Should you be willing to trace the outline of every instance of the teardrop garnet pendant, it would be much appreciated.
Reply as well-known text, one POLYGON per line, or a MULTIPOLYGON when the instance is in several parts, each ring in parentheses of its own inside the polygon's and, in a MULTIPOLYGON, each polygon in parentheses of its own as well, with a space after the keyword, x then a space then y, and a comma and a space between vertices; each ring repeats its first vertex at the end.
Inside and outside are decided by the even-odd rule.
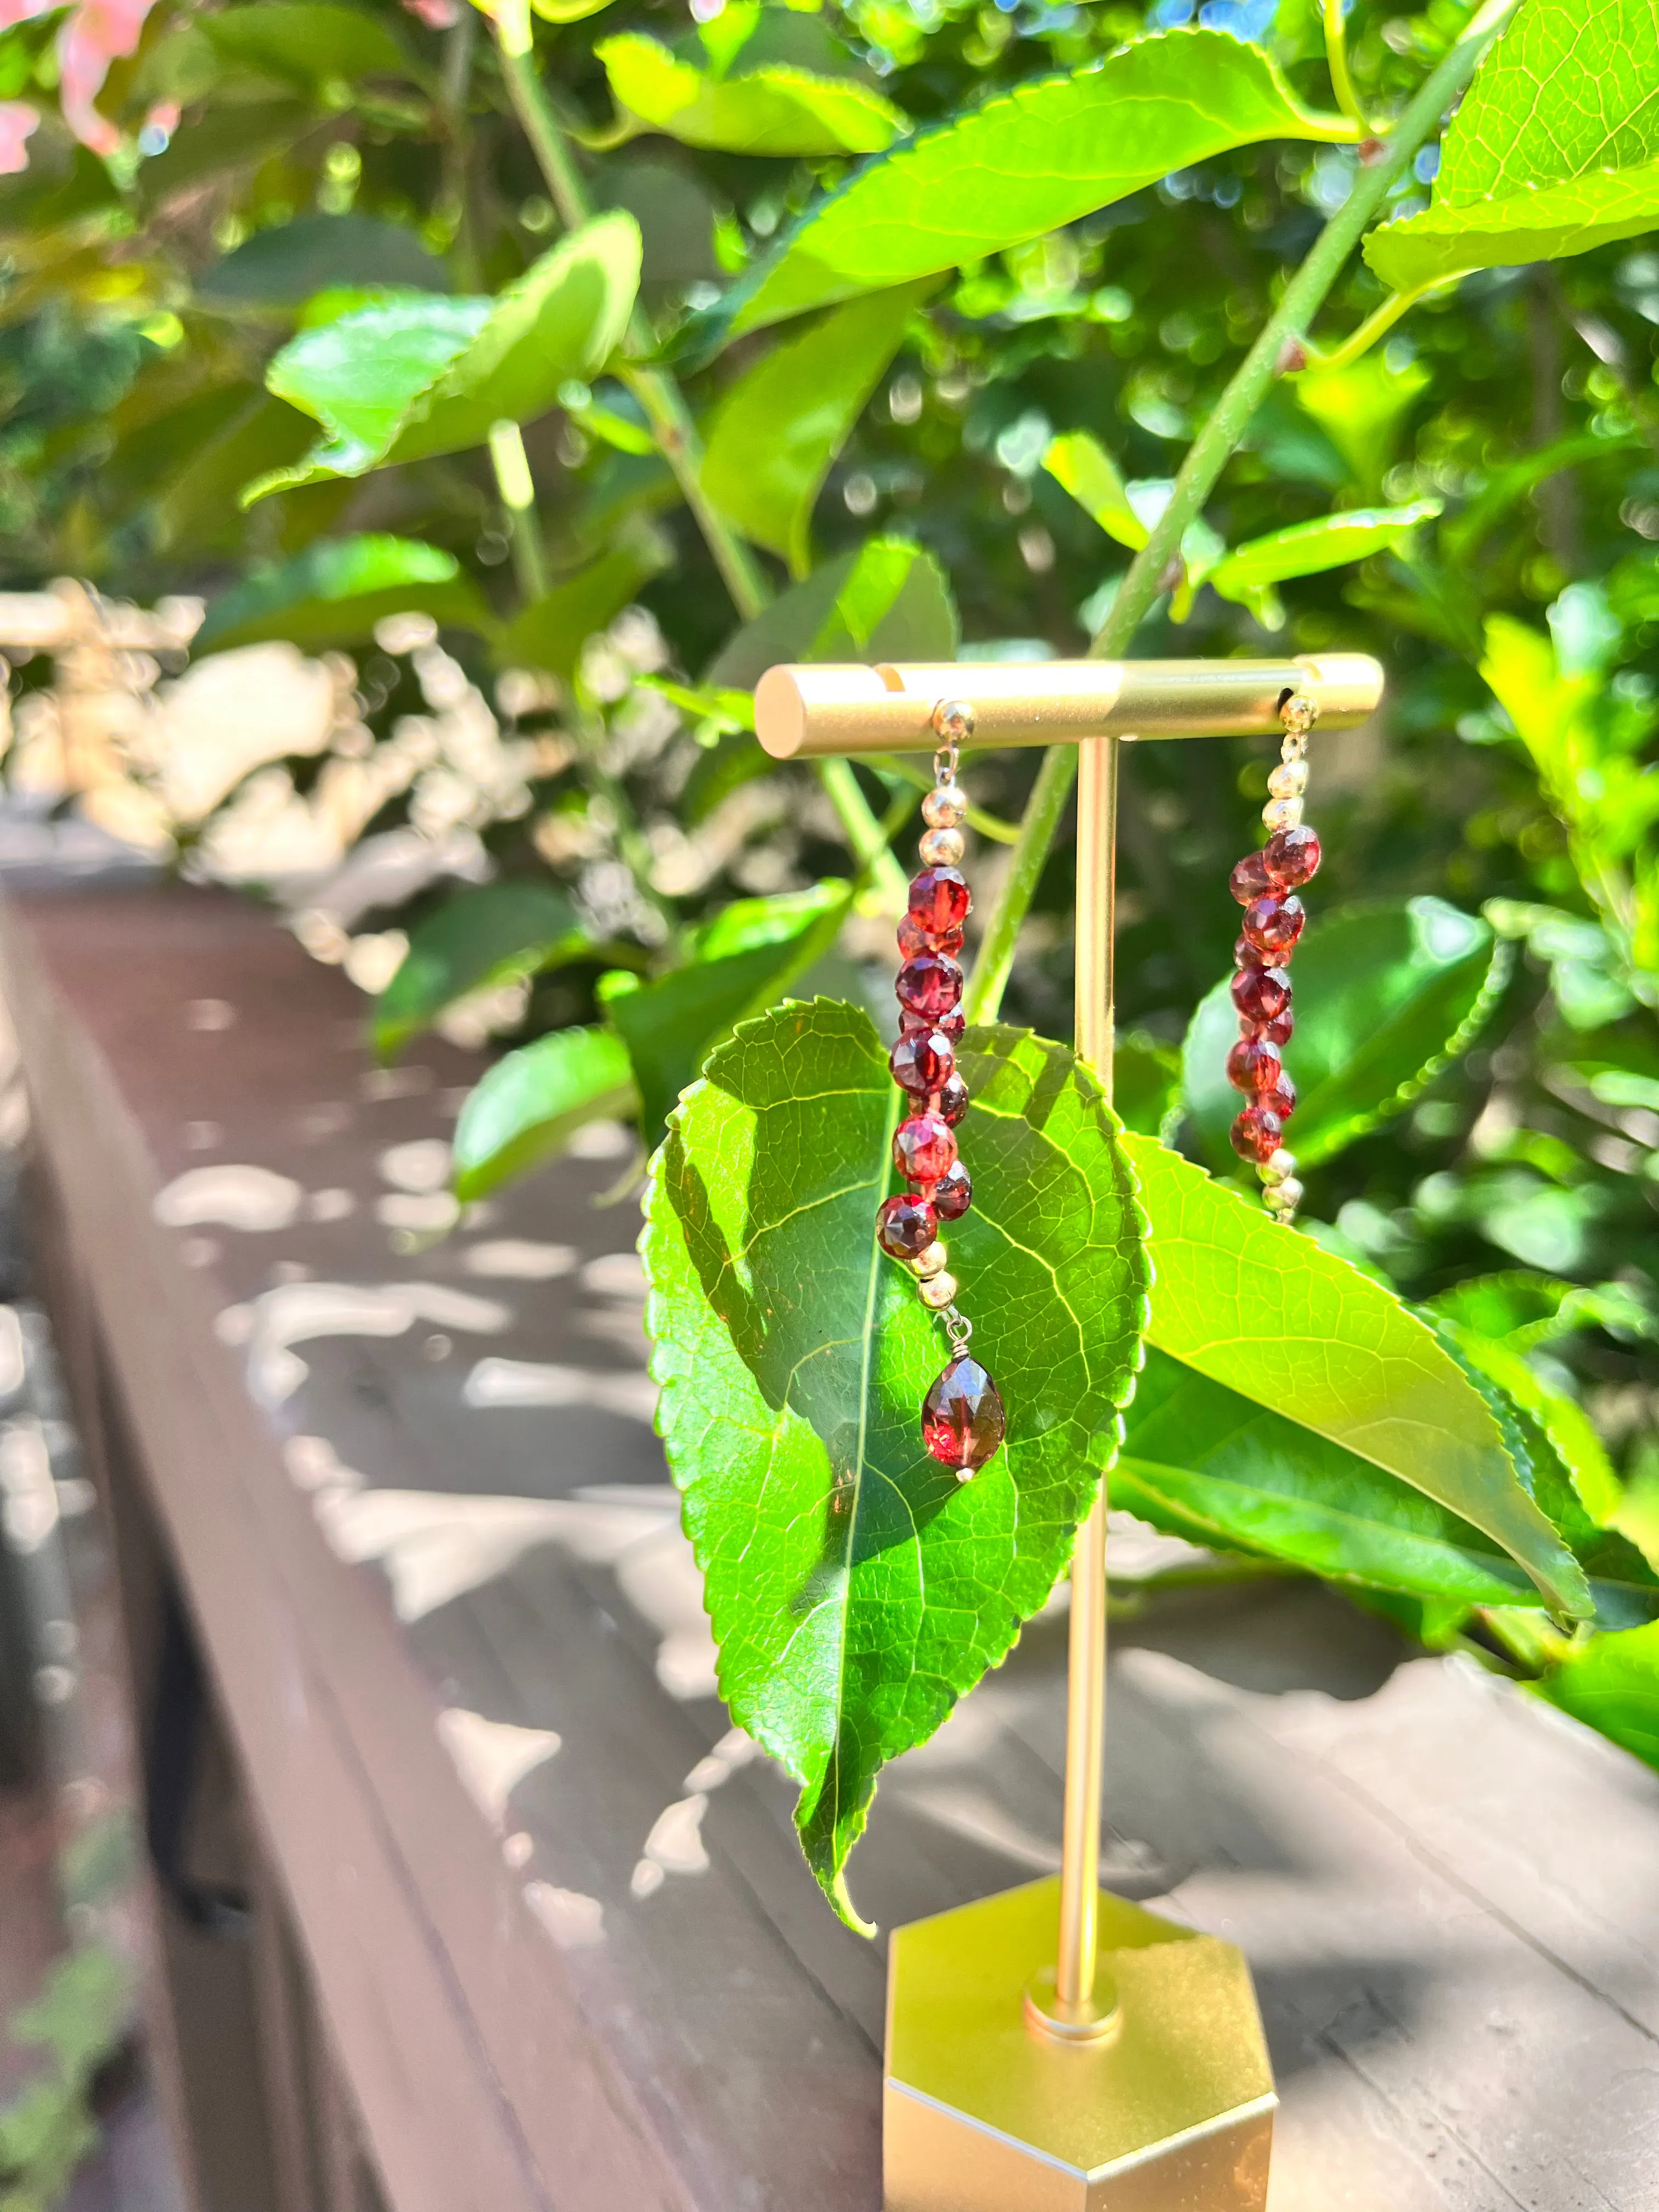
POLYGON ((973 709, 963 702, 941 702, 931 719, 940 744, 935 757, 935 787, 923 800, 922 871, 910 885, 908 913, 899 927, 901 1034, 889 1060, 896 1080, 907 1094, 907 1116, 894 1139, 894 1162, 911 1188, 883 1202, 877 1237, 884 1252, 914 1273, 923 1305, 943 1319, 953 1353, 923 1400, 921 1436, 931 1455, 966 1482, 1002 1446, 1007 1425, 1004 1406, 989 1373, 966 1349, 973 1327, 955 1306, 958 1284, 948 1269, 948 1252, 938 1232, 940 1222, 957 1219, 971 1204, 972 1185, 951 1133, 968 1110, 968 1091, 955 1066, 955 1042, 963 1034, 963 971, 955 960, 972 896, 957 866, 963 854, 967 799, 956 781, 960 744, 973 731, 973 709))

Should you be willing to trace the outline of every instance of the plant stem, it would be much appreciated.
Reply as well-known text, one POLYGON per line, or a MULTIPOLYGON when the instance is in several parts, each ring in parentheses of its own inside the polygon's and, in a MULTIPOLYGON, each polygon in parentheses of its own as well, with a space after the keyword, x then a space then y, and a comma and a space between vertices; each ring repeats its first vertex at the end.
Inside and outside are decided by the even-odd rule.
MULTIPOLYGON (((617 373, 639 403, 742 620, 753 621, 772 598, 763 569, 747 544, 708 497, 702 481, 702 448, 689 405, 672 374, 636 362, 623 362, 617 373)), ((498 47, 509 95, 565 228, 573 229, 591 218, 593 206, 574 153, 538 74, 527 32, 523 40, 498 21, 498 47)), ((904 877, 890 854, 884 866, 872 858, 872 840, 885 845, 878 822, 851 773, 834 775, 835 763, 817 763, 820 781, 834 805, 854 856, 867 867, 883 907, 902 911, 905 896, 904 877)), ((636 309, 629 325, 629 343, 635 354, 649 355, 657 340, 641 310, 636 309)))
MULTIPOLYGON (((828 758, 818 764, 821 781, 838 814, 862 874, 866 877, 880 911, 902 912, 908 896, 907 878, 888 845, 889 834, 870 808, 857 782, 850 761, 828 758)), ((908 817, 908 802, 898 819, 908 817)))
POLYGON ((1431 284, 1392 293, 1347 338, 1330 349, 1317 349, 1309 343, 1305 349, 1307 365, 1310 369, 1333 370, 1346 368, 1362 357, 1416 302, 1440 286, 1431 284))
MULTIPOLYGON (((1143 618, 1180 568, 1182 539, 1207 499, 1281 367, 1288 349, 1297 349, 1354 246, 1452 100, 1465 88, 1486 46, 1511 12, 1516 0, 1495 0, 1482 9, 1406 108, 1374 161, 1360 167, 1347 199, 1328 222, 1187 453, 1168 506, 1133 562, 1090 649, 1091 657, 1117 657, 1125 651, 1143 618)), ((1048 752, 1027 806, 1011 868, 986 927, 963 1004, 970 1022, 994 1020, 1012 967, 1018 939, 1060 824, 1077 771, 1076 748, 1066 745, 1048 752)))
POLYGON ((492 424, 489 435, 489 446, 497 487, 508 521, 509 542, 520 592, 527 604, 540 599, 550 588, 550 572, 535 500, 534 485, 520 427, 509 419, 492 424))
POLYGON ((1372 128, 1360 104, 1353 84, 1346 55, 1344 0, 1323 0, 1323 26, 1328 70, 1339 107, 1369 134, 1372 128))

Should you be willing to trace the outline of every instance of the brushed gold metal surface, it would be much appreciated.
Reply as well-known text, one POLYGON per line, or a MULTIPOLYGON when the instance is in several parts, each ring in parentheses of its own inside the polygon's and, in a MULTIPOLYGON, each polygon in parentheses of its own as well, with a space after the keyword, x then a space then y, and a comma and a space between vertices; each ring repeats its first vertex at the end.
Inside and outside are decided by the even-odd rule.
POLYGON ((1136 739, 1275 732, 1283 697, 1298 689, 1316 701, 1322 729, 1353 727, 1373 711, 1382 696, 1382 672, 1377 662, 1362 655, 1324 655, 1258 660, 920 664, 782 665, 766 671, 755 691, 757 731, 763 748, 777 759, 933 750, 937 742, 929 717, 940 697, 970 697, 976 713, 972 749, 1045 745, 1109 735, 1136 739))
POLYGON ((1231 1944, 1168 1923, 1106 1892, 1097 1900, 1102 1954, 1121 1991, 1115 2030, 1104 2039, 1066 2045, 1032 2033, 1023 2019, 1022 1990, 1051 1954, 1060 1882, 1052 1877, 897 1930, 890 1958, 884 2124, 884 2212, 1264 2212, 1275 2096, 1258 2011, 1243 1958, 1231 1944))

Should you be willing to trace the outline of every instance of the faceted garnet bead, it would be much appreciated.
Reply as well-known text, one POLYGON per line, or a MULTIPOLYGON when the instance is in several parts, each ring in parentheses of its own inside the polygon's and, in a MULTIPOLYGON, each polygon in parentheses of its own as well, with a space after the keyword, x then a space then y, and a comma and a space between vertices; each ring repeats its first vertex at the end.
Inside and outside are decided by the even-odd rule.
POLYGON ((1277 1116, 1281 1123, 1289 1119, 1296 1109, 1297 1096, 1294 1086, 1289 1076, 1281 1073, 1276 1083, 1269 1089, 1259 1094, 1255 1103, 1264 1110, 1277 1116))
POLYGON ((927 1113, 908 1118, 900 1124, 893 1138, 892 1156, 896 1167, 908 1180, 926 1185, 935 1185, 956 1162, 957 1152, 957 1140, 949 1125, 937 1114, 927 1113))
POLYGON ((972 1180, 958 1158, 940 1177, 932 1194, 933 1204, 939 1216, 949 1220, 959 1219, 970 1207, 972 1197, 972 1180))
POLYGON ((954 1054, 951 1040, 937 1030, 919 1029, 902 1033, 890 1054, 890 1067, 899 1086, 921 1097, 939 1091, 954 1071, 954 1054))
POLYGON ((1229 1135, 1234 1150, 1242 1158, 1261 1164, 1268 1160, 1279 1144, 1283 1128, 1279 1116, 1260 1103, 1248 1107, 1233 1121, 1229 1135))
POLYGON ((959 926, 935 933, 924 928, 908 913, 898 923, 897 939, 900 953, 908 961, 925 952, 935 951, 951 956, 961 949, 963 932, 959 926))
POLYGON ((1243 1025, 1245 1033, 1278 1048, 1283 1047, 1289 1040, 1293 1032, 1294 1024, 1291 1012, 1288 1010, 1271 1022, 1243 1025))
POLYGON ((1230 886, 1232 895, 1239 904, 1246 906, 1271 890, 1274 887, 1267 871, 1264 853, 1258 849, 1248 854, 1234 866, 1230 878, 1230 886))
POLYGON ((1259 951, 1279 957, 1290 952, 1299 938, 1305 922, 1305 910, 1294 894, 1287 893, 1281 896, 1271 895, 1256 899, 1244 910, 1243 933, 1245 940, 1259 951))
POLYGON ((900 1006, 907 1013, 921 1017, 931 1024, 957 1007, 964 985, 962 967, 950 958, 929 951, 909 961, 899 970, 895 988, 900 1006))
POLYGON ((961 1039, 965 1030, 965 1017, 959 1007, 941 1013, 935 1018, 930 1018, 901 1009, 900 1027, 902 1035, 935 1031, 953 1043, 961 1039))
POLYGON ((918 1257, 936 1240, 938 1226, 935 1207, 926 1199, 906 1193, 885 1200, 878 1216, 878 1237, 883 1249, 892 1258, 902 1261, 918 1257))
POLYGON ((1317 835, 1311 828, 1300 825, 1280 830, 1270 838, 1261 855, 1271 887, 1279 890, 1294 889, 1309 882, 1317 871, 1321 861, 1321 845, 1317 835))
POLYGON ((1249 1038, 1234 1045, 1228 1056, 1225 1068, 1229 1083, 1236 1089, 1250 1094, 1271 1091, 1282 1078, 1282 1065, 1279 1055, 1270 1045, 1249 1038))
POLYGON ((1006 1419, 1003 1403, 990 1375, 969 1354, 962 1352, 952 1358, 928 1391, 922 1406, 923 1437, 929 1453, 942 1464, 965 1474, 985 1465, 1000 1447, 1006 1436, 1006 1419))
POLYGON ((959 931, 971 908, 971 896, 966 880, 957 869, 949 866, 924 869, 909 884, 908 916, 935 941, 946 931, 959 931))
POLYGON ((939 1093, 936 1110, 943 1120, 953 1128, 960 1123, 968 1111, 970 1101, 969 1089, 959 1073, 952 1073, 939 1093))
POLYGON ((1246 936, 1241 935, 1235 942, 1233 955, 1236 968, 1242 971, 1254 968, 1263 969, 1281 963, 1281 955, 1255 946, 1246 936))
POLYGON ((1278 1020, 1289 1008, 1291 1000, 1291 981, 1288 972, 1281 969, 1252 967, 1240 970, 1231 980, 1231 990, 1233 1003, 1241 1020, 1250 1024, 1253 1030, 1278 1020))

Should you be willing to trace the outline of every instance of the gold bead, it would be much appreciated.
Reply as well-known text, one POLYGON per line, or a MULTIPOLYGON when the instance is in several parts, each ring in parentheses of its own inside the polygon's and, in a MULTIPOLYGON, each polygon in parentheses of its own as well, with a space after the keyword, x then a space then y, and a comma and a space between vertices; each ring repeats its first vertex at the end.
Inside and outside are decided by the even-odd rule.
POLYGON ((940 701, 934 708, 931 719, 934 734, 945 744, 960 744, 971 737, 975 727, 975 713, 971 705, 965 701, 940 701))
POLYGON ((1281 1146, 1258 1170, 1259 1176, 1265 1186, 1282 1183, 1294 1175, 1297 1163, 1294 1154, 1281 1146))
POLYGON ((947 1272, 942 1272, 919 1284, 920 1296, 924 1304, 933 1310, 942 1310, 953 1304, 958 1292, 959 1286, 955 1278, 947 1272))
POLYGON ((1300 826, 1303 818, 1304 803, 1300 797, 1271 799, 1262 810, 1261 819, 1271 834, 1300 826))
POLYGON ((954 828, 935 828, 928 830, 920 842, 919 851, 922 863, 927 867, 954 866, 961 861, 965 851, 965 842, 961 831, 954 828))
POLYGON ((924 1280, 938 1276, 945 1271, 948 1259, 947 1249, 944 1242, 937 1239, 927 1248, 908 1263, 917 1277, 924 1280))
POLYGON ((1304 758, 1281 763, 1273 769, 1268 778, 1268 789, 1273 797, 1279 799, 1299 798, 1306 793, 1309 770, 1304 758))
POLYGON ((923 817, 929 826, 935 829, 958 827, 965 818, 968 803, 965 793, 955 783, 936 787, 927 793, 921 803, 923 817))
POLYGON ((1288 1218, 1296 1210, 1304 1194, 1304 1186, 1294 1176, 1267 1188, 1264 1194, 1264 1202, 1271 1212, 1281 1218, 1288 1218))

